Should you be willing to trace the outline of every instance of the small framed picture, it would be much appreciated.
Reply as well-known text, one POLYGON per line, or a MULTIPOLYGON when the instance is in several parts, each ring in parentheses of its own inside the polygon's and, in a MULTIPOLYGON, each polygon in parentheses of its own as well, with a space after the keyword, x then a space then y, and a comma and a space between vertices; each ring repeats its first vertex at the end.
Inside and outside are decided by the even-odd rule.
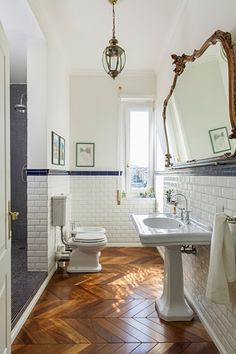
POLYGON ((213 152, 214 153, 218 153, 227 151, 231 150, 231 147, 230 142, 228 136, 227 128, 225 127, 222 127, 210 130, 209 129, 209 134, 212 146, 213 152))
POLYGON ((59 135, 58 135, 54 132, 52 131, 51 137, 52 141, 51 140, 52 157, 52 164, 57 165, 59 164, 59 135))
POLYGON ((61 165, 65 165, 65 140, 64 138, 60 136, 59 139, 59 164, 61 165))
POLYGON ((94 167, 95 157, 95 144, 93 143, 76 143, 76 166, 79 167, 94 167))

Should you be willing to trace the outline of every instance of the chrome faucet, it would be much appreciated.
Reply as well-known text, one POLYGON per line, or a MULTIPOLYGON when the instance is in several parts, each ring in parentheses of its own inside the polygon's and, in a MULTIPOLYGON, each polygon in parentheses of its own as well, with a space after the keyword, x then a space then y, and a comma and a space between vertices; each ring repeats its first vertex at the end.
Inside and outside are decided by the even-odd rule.
POLYGON ((185 195, 181 193, 177 193, 171 197, 173 198, 177 196, 180 196, 184 198, 185 202, 185 208, 179 208, 181 211, 180 217, 183 222, 185 220, 186 224, 190 224, 190 220, 189 216, 190 212, 188 209, 188 201, 185 195), (185 219, 184 217, 184 210, 185 212, 185 219))

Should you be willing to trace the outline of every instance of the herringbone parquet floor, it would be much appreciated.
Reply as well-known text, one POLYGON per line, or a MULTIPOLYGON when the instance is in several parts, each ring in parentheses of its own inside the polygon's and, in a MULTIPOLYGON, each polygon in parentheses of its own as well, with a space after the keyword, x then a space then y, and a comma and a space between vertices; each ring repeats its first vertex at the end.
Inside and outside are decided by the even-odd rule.
POLYGON ((64 271, 58 270, 54 276, 13 344, 12 349, 12 354, 95 354, 129 354, 161 354, 165 353, 172 354, 182 353, 187 354, 214 354, 218 352, 202 325, 197 318, 190 322, 176 322, 168 323, 159 319, 154 306, 157 295, 161 293, 163 276, 163 262, 155 248, 106 248, 103 252, 101 260, 103 267, 102 273, 86 274, 68 274, 64 271))

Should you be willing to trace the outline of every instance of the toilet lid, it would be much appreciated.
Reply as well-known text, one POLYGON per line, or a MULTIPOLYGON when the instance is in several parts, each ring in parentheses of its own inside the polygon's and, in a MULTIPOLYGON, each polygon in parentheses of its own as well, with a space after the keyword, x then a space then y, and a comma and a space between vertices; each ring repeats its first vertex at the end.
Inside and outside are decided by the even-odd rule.
POLYGON ((105 234, 106 230, 104 228, 100 227, 88 227, 86 226, 84 227, 80 226, 82 227, 77 227, 70 231, 73 236, 77 235, 78 233, 97 234, 97 233, 101 234, 105 234))
POLYGON ((78 242, 87 242, 94 243, 104 241, 106 241, 106 236, 104 234, 100 233, 94 233, 90 234, 86 233, 79 233, 75 235, 74 240, 78 242))
POLYGON ((73 231, 80 233, 102 233, 104 234, 106 232, 105 228, 100 227, 86 226, 82 226, 75 228, 73 231))

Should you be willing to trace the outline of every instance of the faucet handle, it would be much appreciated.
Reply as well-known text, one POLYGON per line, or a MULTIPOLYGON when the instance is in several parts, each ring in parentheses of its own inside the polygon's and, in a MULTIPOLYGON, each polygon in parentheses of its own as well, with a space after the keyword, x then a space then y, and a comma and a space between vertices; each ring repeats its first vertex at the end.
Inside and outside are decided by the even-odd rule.
POLYGON ((190 217, 189 216, 191 212, 190 210, 186 210, 185 213, 185 220, 187 224, 190 224, 190 217))
POLYGON ((184 214, 185 208, 179 208, 180 212, 180 219, 183 220, 184 220, 184 214))

